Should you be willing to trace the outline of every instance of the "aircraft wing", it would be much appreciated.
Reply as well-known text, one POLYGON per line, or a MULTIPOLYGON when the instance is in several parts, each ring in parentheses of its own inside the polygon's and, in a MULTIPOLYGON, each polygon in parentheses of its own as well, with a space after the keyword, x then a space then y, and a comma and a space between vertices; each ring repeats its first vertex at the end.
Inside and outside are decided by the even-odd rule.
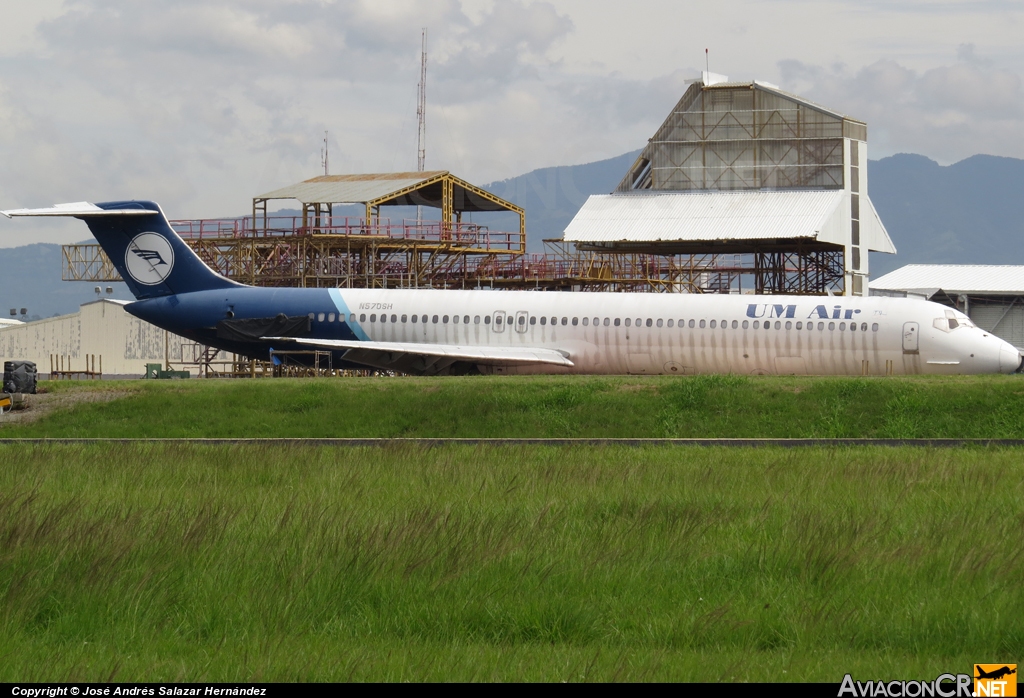
POLYGON ((417 373, 438 373, 457 361, 496 366, 544 364, 572 367, 573 363, 564 353, 553 349, 476 346, 416 343, 275 337, 263 339, 277 342, 290 343, 328 350, 348 349, 345 360, 380 368, 417 373))

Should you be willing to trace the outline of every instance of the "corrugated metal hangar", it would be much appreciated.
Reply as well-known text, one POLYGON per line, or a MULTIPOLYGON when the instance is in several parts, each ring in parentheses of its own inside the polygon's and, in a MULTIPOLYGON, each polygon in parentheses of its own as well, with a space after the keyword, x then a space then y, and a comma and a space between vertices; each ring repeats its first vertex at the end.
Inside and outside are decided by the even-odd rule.
POLYGON ((736 290, 736 277, 752 275, 755 293, 778 293, 867 295, 868 283, 868 251, 895 253, 895 248, 867 194, 867 125, 763 82, 729 82, 726 77, 705 72, 700 80, 694 81, 612 194, 590 197, 565 231, 564 239, 585 250, 645 252, 660 255, 719 255, 704 271, 732 276, 718 288, 736 290), (744 255, 746 259, 723 265, 721 255, 744 255))
POLYGON ((922 298, 955 308, 967 314, 975 324, 1019 348, 1024 350, 1024 266, 994 265, 937 265, 916 264, 905 266, 875 280, 871 284, 871 295, 881 295, 922 298))
POLYGON ((76 313, 25 323, 0 327, 0 361, 23 360, 35 362, 40 376, 46 376, 53 367, 76 373, 99 372, 108 376, 144 376, 147 363, 193 363, 199 344, 168 332, 128 314, 124 309, 125 301, 102 299, 82 305, 76 313))

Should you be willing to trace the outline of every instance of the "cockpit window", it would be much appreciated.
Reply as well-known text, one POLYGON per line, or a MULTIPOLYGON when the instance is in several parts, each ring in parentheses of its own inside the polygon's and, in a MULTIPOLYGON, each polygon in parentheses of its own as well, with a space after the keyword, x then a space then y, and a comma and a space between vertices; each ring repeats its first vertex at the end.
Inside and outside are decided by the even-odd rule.
POLYGON ((945 317, 937 318, 933 321, 933 326, 938 329, 944 332, 949 332, 957 329, 960 327, 976 327, 966 315, 947 309, 944 313, 945 317))

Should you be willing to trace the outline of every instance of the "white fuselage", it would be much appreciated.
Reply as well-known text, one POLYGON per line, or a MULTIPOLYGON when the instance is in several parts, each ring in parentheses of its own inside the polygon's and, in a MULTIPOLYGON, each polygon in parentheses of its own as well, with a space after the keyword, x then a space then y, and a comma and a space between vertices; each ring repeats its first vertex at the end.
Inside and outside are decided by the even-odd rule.
POLYGON ((338 316, 325 312, 313 313, 314 327, 345 320, 363 338, 371 341, 554 349, 569 357, 574 367, 542 365, 491 367, 489 371, 505 373, 677 374, 705 373, 855 375, 1010 373, 1018 369, 1022 356, 1013 346, 975 326, 963 313, 922 300, 883 298, 617 293, 552 293, 538 292, 342 289, 336 292, 338 316))

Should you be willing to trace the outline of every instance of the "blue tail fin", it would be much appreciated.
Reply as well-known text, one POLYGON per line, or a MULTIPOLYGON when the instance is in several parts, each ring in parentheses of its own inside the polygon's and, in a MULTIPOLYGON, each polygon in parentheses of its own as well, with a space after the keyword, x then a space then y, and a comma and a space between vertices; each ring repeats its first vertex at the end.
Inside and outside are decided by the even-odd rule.
POLYGON ((214 272, 181 239, 172 229, 159 206, 155 202, 131 201, 94 204, 99 209, 112 212, 109 216, 99 212, 78 216, 83 219, 136 298, 143 299, 197 291, 234 287, 238 284, 214 272), (152 215, 142 214, 124 215, 135 210, 152 211, 152 215))

